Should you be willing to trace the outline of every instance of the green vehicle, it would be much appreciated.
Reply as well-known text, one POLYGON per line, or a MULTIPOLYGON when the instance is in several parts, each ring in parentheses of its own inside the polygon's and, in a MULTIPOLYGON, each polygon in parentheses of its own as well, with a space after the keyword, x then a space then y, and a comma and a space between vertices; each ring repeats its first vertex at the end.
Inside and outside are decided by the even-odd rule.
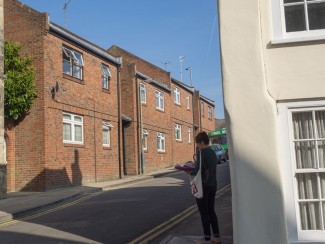
POLYGON ((210 145, 215 144, 220 144, 222 148, 226 151, 226 155, 227 159, 229 159, 228 150, 227 137, 227 133, 226 128, 221 128, 223 129, 219 129, 209 132, 208 135, 210 139, 210 145))

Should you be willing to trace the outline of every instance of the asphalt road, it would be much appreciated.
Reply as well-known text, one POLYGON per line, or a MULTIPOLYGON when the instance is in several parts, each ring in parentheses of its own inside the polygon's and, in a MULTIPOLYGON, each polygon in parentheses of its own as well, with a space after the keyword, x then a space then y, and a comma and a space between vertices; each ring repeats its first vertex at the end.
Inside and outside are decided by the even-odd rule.
MULTIPOLYGON (((67 207, 60 210, 33 217, 27 221, 17 223, 6 227, 0 228, 0 243, 43 243, 111 243, 115 244, 122 243, 128 243, 195 204, 195 200, 190 193, 188 175, 183 172, 177 172, 168 175, 123 188, 107 191, 96 195, 86 200, 67 207)), ((230 183, 229 170, 229 162, 218 165, 218 188, 221 188, 230 183)))

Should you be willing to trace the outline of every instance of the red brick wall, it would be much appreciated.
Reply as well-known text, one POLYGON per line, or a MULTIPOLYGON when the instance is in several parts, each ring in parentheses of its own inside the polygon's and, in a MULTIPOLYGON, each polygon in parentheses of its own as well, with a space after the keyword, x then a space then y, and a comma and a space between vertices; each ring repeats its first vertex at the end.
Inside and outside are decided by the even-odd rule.
POLYGON ((201 99, 200 100, 200 109, 201 107, 201 102, 203 102, 204 106, 204 112, 203 117, 201 113, 201 120, 202 130, 207 132, 207 133, 214 130, 215 129, 214 116, 214 106, 211 104, 206 102, 205 100, 201 99), (211 108, 211 112, 212 112, 211 118, 208 117, 208 106, 212 107, 211 108))
MULTIPOLYGON (((142 127, 148 130, 148 149, 144 153, 144 171, 149 172, 155 170, 164 168, 173 165, 172 154, 173 154, 172 145, 174 133, 171 133, 171 93, 144 80, 139 78, 137 82, 133 80, 137 71, 157 81, 165 84, 170 88, 171 86, 170 73, 165 71, 142 59, 116 46, 112 46, 107 52, 115 56, 122 56, 123 62, 122 76, 126 78, 129 82, 140 86, 141 81, 146 84, 147 92, 147 103, 141 106, 142 108, 142 127), (156 100, 155 90, 158 90, 164 93, 164 111, 156 110, 156 100), (165 133, 165 152, 157 152, 157 132, 165 133), (134 65, 134 71, 129 71, 131 70, 125 67, 134 65), (131 72, 129 76, 124 72, 131 72)), ((138 152, 132 151, 128 149, 131 154, 135 156, 133 159, 135 167, 141 167, 141 163, 138 159, 141 155, 141 147, 139 143, 141 139, 140 106, 136 109, 136 99, 133 99, 134 104, 132 104, 130 100, 127 101, 127 105, 122 108, 122 113, 126 114, 130 111, 125 108, 127 106, 131 106, 135 107, 133 116, 134 122, 133 127, 128 129, 131 133, 135 133, 133 138, 130 134, 131 141, 125 143, 129 145, 134 142, 137 146, 131 149, 138 150, 138 152), (138 118, 136 114, 137 110, 138 109, 138 118)), ((135 87, 129 85, 127 88, 122 90, 122 97, 131 96, 130 92, 135 95, 136 93, 135 87)))
POLYGON ((139 143, 137 135, 138 131, 138 120, 137 111, 138 109, 136 101, 137 100, 136 89, 137 89, 135 76, 136 68, 134 64, 128 64, 127 62, 123 62, 123 67, 121 71, 121 100, 121 112, 132 119, 129 125, 128 122, 124 127, 124 142, 125 158, 124 163, 125 175, 135 175, 139 173, 139 143))
POLYGON ((141 81, 146 84, 146 104, 142 104, 142 114, 143 128, 147 130, 149 134, 148 137, 148 147, 145 153, 145 171, 150 171, 165 168, 172 165, 172 155, 173 151, 172 146, 171 120, 170 116, 171 112, 171 107, 170 98, 171 94, 167 91, 151 84, 147 82, 141 81), (157 152, 157 132, 164 133, 165 135, 165 152, 157 152), (163 111, 156 108, 156 89, 164 94, 164 109, 163 111))
POLYGON ((36 82, 38 90, 38 96, 28 116, 15 127, 13 137, 7 139, 15 142, 14 149, 15 155, 9 155, 10 160, 8 162, 10 177, 15 178, 15 183, 11 183, 15 188, 10 190, 44 190, 61 186, 81 184, 87 182, 102 181, 119 177, 118 126, 117 77, 118 69, 117 65, 101 59, 86 50, 66 41, 47 31, 47 19, 45 14, 40 14, 12 0, 5 0, 5 40, 13 40, 22 44, 24 53, 31 55, 36 69, 36 82), (67 144, 63 142, 62 134, 63 128, 63 111, 83 116, 83 131, 84 141, 83 145, 67 144), (83 78, 82 82, 62 74, 62 47, 63 43, 83 55, 84 63, 83 78), (103 92, 101 82, 101 63, 108 66, 112 75, 109 92, 103 92), (102 136, 102 120, 107 120, 114 126, 111 130, 111 144, 109 148, 103 147, 102 136), (59 90, 53 100, 51 90, 58 83, 59 90))
POLYGON ((171 81, 171 79, 170 72, 166 72, 166 71, 142 59, 114 45, 107 51, 111 54, 115 56, 122 56, 123 58, 123 63, 126 62, 130 64, 136 64, 136 70, 151 77, 153 79, 164 83, 170 87, 171 81))
MULTIPOLYGON (((29 8, 14 0, 4 0, 4 33, 5 41, 13 41, 22 45, 23 47, 21 54, 31 56, 36 70, 36 81, 38 92, 38 96, 33 105, 29 113, 24 120, 19 123, 13 131, 13 133, 8 132, 8 141, 14 143, 14 150, 8 152, 8 171, 10 172, 8 180, 10 184, 8 188, 9 191, 19 190, 25 188, 29 190, 36 188, 40 190, 44 189, 44 179, 40 178, 34 179, 43 172, 44 164, 44 106, 43 95, 44 87, 41 81, 44 80, 43 62, 44 48, 44 38, 47 28, 47 15, 39 13, 29 8), (16 155, 10 155, 15 151, 16 155)), ((8 123, 5 125, 8 127, 8 123)))
POLYGON ((194 149, 193 118, 193 107, 192 102, 193 98, 192 94, 181 86, 172 82, 171 91, 172 92, 171 99, 171 107, 172 105, 171 114, 172 143, 173 153, 173 163, 182 163, 193 160, 194 149), (181 132, 182 140, 180 141, 175 139, 175 125, 177 124, 181 125, 181 132), (180 105, 174 103, 174 89, 176 86, 180 91, 180 105), (189 105, 190 103, 189 109, 187 109, 186 104, 186 97, 187 93, 189 95, 190 99, 189 105), (188 136, 188 128, 192 129, 191 130, 191 137, 189 143, 188 136))
POLYGON ((45 74, 46 106, 45 127, 46 145, 46 168, 51 171, 47 174, 47 183, 48 187, 68 184, 70 179, 71 184, 78 184, 88 182, 101 181, 119 177, 118 152, 118 128, 117 75, 118 71, 116 65, 103 60, 84 50, 53 35, 48 35, 46 39, 45 74), (62 132, 62 112, 67 112, 83 116, 83 124, 84 142, 82 146, 63 143, 62 132), (84 59, 83 80, 81 84, 76 80, 68 76, 62 74, 62 45, 67 46, 82 54, 84 59), (111 147, 107 148, 103 147, 102 127, 102 120, 108 121, 114 126, 111 130, 111 147), (109 92, 103 91, 101 81, 101 64, 108 66, 111 72, 112 76, 109 82, 109 92), (56 85, 57 81, 59 85, 59 91, 52 100, 51 88, 56 85), (56 171, 62 172, 61 177, 52 177, 52 170, 55 174, 56 171))

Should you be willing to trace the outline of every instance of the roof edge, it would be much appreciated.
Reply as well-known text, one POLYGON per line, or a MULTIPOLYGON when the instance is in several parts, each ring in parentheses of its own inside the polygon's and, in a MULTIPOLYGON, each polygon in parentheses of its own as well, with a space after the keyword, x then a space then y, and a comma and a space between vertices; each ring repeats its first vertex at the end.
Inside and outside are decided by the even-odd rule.
POLYGON ((214 106, 215 106, 215 103, 214 105, 215 101, 208 98, 202 95, 200 95, 200 98, 210 104, 214 106))
POLYGON ((116 58, 106 52, 107 51, 102 50, 94 45, 88 43, 80 38, 69 33, 63 29, 50 22, 49 23, 50 30, 51 30, 76 43, 87 49, 108 60, 111 62, 115 63, 117 65, 121 65, 122 63, 122 59, 123 58, 119 57, 116 58))

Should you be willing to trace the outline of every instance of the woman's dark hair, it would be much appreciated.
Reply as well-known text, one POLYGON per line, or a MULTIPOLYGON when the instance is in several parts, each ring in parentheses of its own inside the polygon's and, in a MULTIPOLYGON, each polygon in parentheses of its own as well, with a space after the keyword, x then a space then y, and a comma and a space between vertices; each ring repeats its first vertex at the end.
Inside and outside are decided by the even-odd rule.
POLYGON ((205 131, 201 131, 203 132, 199 132, 196 136, 195 139, 196 143, 200 143, 202 140, 205 144, 209 144, 209 138, 206 132, 205 131))

